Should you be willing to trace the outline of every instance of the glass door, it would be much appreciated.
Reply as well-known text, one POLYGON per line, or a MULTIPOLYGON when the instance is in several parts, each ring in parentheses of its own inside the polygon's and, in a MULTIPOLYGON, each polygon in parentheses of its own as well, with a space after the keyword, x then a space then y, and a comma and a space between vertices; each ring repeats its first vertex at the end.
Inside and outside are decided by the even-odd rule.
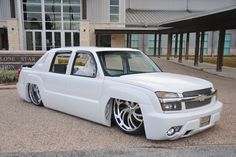
POLYGON ((65 32, 65 46, 68 47, 72 46, 72 40, 71 33, 73 32, 65 32))
POLYGON ((61 46, 61 32, 55 32, 57 31, 53 32, 55 31, 51 32, 46 32, 46 46, 47 50, 49 50, 53 48, 60 48, 61 46))
POLYGON ((78 32, 74 32, 72 31, 68 32, 70 31, 66 32, 65 33, 65 45, 66 47, 75 46, 80 46, 80 33, 78 32))
POLYGON ((42 50, 42 32, 40 31, 26 31, 26 42, 27 50, 42 50))

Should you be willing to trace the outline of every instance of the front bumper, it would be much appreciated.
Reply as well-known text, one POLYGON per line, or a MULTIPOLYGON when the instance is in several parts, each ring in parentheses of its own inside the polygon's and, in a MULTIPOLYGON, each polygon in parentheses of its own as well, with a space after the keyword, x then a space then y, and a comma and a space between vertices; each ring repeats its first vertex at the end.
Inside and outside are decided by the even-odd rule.
POLYGON ((165 140, 167 139, 172 140, 184 137, 190 136, 197 133, 209 128, 215 125, 216 122, 220 119, 220 115, 223 105, 221 102, 217 101, 216 100, 215 104, 209 106, 209 107, 199 110, 190 112, 182 113, 174 113, 168 114, 162 113, 150 112, 144 115, 144 123, 146 136, 148 139, 157 140, 165 140), (180 131, 175 133, 174 135, 170 136, 167 135, 167 131, 174 126, 182 126, 182 127, 180 131), (210 116, 210 122, 207 126, 200 127, 200 118, 204 117, 206 116, 210 116))

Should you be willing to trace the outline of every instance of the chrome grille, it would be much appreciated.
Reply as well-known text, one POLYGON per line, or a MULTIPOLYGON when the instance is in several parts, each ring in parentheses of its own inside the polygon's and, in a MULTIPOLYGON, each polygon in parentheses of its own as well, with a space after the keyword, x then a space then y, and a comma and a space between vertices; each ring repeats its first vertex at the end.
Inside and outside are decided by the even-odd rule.
POLYGON ((188 109, 200 107, 204 106, 208 104, 210 104, 211 100, 211 98, 207 99, 203 101, 197 101, 185 102, 185 106, 187 110, 188 109))
MULTIPOLYGON (((185 103, 185 107, 186 109, 190 109, 200 107, 207 105, 211 103, 212 97, 211 97, 209 98, 208 98, 204 100, 194 100, 186 101, 185 103)), ((212 92, 211 88, 208 88, 199 90, 185 92, 183 93, 183 97, 195 97, 203 95, 208 96, 212 94, 212 92)))
POLYGON ((212 93, 211 88, 208 88, 199 90, 185 92, 183 93, 183 97, 191 97, 201 95, 210 95, 212 93))

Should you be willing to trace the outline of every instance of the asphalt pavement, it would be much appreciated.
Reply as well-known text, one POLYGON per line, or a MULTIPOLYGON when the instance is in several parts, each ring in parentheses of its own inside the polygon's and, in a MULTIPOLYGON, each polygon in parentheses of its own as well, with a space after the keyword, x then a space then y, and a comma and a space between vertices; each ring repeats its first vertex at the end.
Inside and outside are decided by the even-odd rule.
POLYGON ((110 149, 88 150, 79 150, 63 151, 39 152, 17 153, 4 153, 0 154, 1 157, 10 157, 14 156, 21 157, 60 157, 64 156, 69 157, 83 157, 87 156, 98 157, 148 157, 200 157, 235 157, 236 153, 236 146, 234 145, 204 145, 202 146, 181 147, 173 148, 144 148, 114 149, 110 149))

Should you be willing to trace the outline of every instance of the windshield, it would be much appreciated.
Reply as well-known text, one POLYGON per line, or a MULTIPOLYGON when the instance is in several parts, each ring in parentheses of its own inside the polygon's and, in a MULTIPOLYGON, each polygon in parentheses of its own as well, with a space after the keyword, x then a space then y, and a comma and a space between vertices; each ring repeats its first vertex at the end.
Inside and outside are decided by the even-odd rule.
POLYGON ((138 51, 105 51, 103 52, 97 52, 98 56, 104 72, 105 76, 118 76, 130 74, 144 73, 148 73, 159 72, 161 71, 153 61, 148 57, 142 53, 138 51))

